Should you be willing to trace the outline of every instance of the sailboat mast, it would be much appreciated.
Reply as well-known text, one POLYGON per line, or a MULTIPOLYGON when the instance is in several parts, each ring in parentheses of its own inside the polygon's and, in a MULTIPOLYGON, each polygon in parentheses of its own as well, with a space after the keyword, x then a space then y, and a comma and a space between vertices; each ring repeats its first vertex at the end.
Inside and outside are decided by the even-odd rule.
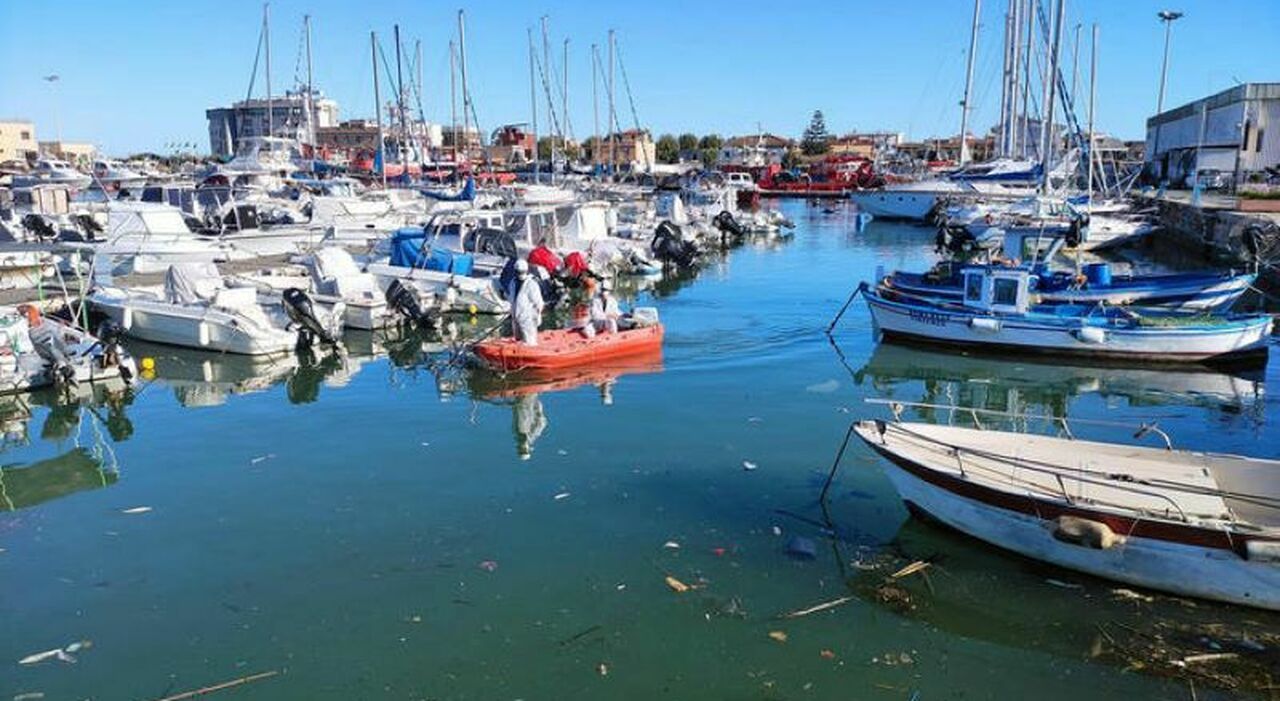
POLYGON ((1021 85, 1021 78, 1020 71, 1022 56, 1021 52, 1022 0, 1012 0, 1012 14, 1010 21, 1012 35, 1010 39, 1011 44, 1010 89, 1008 109, 1010 123, 1007 135, 1007 156, 1016 157, 1019 139, 1018 129, 1019 121, 1019 92, 1021 85))
POLYGON ((467 66, 465 48, 465 16, 463 10, 458 10, 459 47, 459 66, 462 94, 463 120, 463 141, 469 141, 468 130, 468 124, 471 113, 471 107, 467 76, 467 66))
POLYGON ((569 126, 568 106, 569 68, 569 39, 565 38, 563 44, 562 71, 562 84, 561 107, 562 118, 564 126, 562 130, 562 145, 565 152, 565 161, 568 162, 566 134, 571 135, 571 130, 569 126))
POLYGON ((611 28, 608 33, 608 73, 607 77, 608 105, 608 126, 610 140, 609 149, 610 172, 613 173, 616 167, 617 132, 617 123, 615 107, 615 73, 614 69, 615 59, 615 31, 611 28))
POLYGON ((1065 0, 1058 0, 1056 19, 1054 23, 1050 53, 1047 62, 1046 83, 1047 105, 1042 126, 1043 137, 1042 142, 1044 150, 1042 155, 1043 179, 1043 192, 1048 195, 1051 185, 1050 171, 1052 164, 1052 158, 1056 140, 1054 136, 1054 117, 1057 88, 1062 28, 1065 12, 1065 0))
POLYGON ((271 55, 269 25, 269 3, 264 3, 263 10, 263 29, 265 45, 265 72, 267 99, 267 136, 274 136, 274 116, 271 77, 271 55))
POLYGON ((453 158, 455 165, 458 161, 457 155, 458 151, 458 134, 457 111, 456 82, 457 60, 456 45, 454 41, 450 39, 449 46, 450 74, 450 114, 451 120, 450 125, 452 136, 453 158))
POLYGON ((398 140, 397 157, 402 164, 407 163, 406 152, 408 140, 408 130, 405 115, 405 96, 402 67, 401 46, 401 41, 398 23, 394 27, 394 37, 396 45, 396 66, 397 70, 396 81, 396 103, 400 126, 400 135, 398 140))
POLYGON ((551 184, 555 185, 557 145, 556 141, 557 121, 554 117, 554 102, 551 88, 553 77, 552 67, 549 50, 548 23, 548 16, 544 15, 540 18, 543 58, 544 85, 548 104, 550 151, 550 159, 549 170, 551 184))
POLYGON ((530 94, 532 140, 533 140, 532 157, 534 168, 534 181, 538 183, 540 174, 540 157, 538 144, 537 103, 537 96, 535 72, 535 57, 532 29, 527 27, 529 58, 530 94))
POLYGON ((386 174, 385 145, 381 112, 382 108, 380 96, 380 83, 378 73, 378 57, 376 33, 371 31, 371 52, 373 73, 375 105, 375 118, 377 125, 377 163, 383 188, 387 186, 386 174))
POLYGON ((314 148, 316 143, 314 118, 315 112, 313 99, 313 75, 310 15, 304 15, 305 40, 307 67, 307 83, 304 104, 307 112, 306 116, 308 144, 314 148))
POLYGON ((1035 14, 1034 9, 1035 0, 1023 0, 1025 19, 1025 33, 1023 51, 1022 84, 1022 91, 1021 106, 1022 118, 1020 130, 1020 139, 1022 143, 1021 157, 1025 159, 1029 157, 1030 131, 1031 68, 1033 56, 1033 30, 1035 14))
POLYGON ((591 47, 592 63, 592 97, 594 137, 592 149, 592 165, 601 163, 601 139, 599 119, 598 89, 599 59, 598 45, 593 43, 591 47))
POLYGON ((1090 92, 1088 114, 1088 182, 1087 188, 1089 199, 1089 210, 1092 210, 1092 197, 1094 189, 1095 137, 1095 110, 1097 67, 1097 54, 1099 34, 1099 25, 1095 22, 1092 26, 1090 68, 1090 92))
POLYGON ((962 105, 962 115, 960 131, 960 142, 959 165, 963 166, 968 162, 970 154, 968 144, 967 134, 974 66, 975 53, 977 45, 977 37, 980 18, 981 0, 974 0, 974 11, 968 55, 965 87, 962 105))

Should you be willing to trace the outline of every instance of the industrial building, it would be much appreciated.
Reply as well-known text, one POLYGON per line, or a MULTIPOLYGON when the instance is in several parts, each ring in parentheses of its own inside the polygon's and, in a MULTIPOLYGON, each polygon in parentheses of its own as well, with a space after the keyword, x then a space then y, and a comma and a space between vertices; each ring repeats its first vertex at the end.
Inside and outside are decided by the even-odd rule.
POLYGON ((1246 83, 1166 111, 1147 119, 1145 173, 1153 181, 1166 181, 1178 185, 1186 183, 1189 177, 1198 171, 1215 170, 1231 175, 1237 183, 1246 182, 1267 169, 1280 165, 1280 103, 1280 83, 1246 83))
POLYGON ((33 122, 24 120, 0 120, 0 162, 13 160, 22 161, 35 159, 39 153, 39 148, 35 133, 35 127, 33 122))

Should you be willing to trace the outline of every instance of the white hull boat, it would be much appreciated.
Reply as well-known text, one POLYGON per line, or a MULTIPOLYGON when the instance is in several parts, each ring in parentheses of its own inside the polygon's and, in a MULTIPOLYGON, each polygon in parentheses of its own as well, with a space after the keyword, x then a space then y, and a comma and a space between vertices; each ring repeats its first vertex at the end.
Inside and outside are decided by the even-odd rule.
POLYGON ((1102 443, 1027 434, 914 423, 860 421, 854 428, 861 439, 891 464, 885 471, 905 503, 950 527, 994 546, 1051 564, 1119 582, 1176 594, 1280 611, 1280 461, 1102 443))
POLYGON ((366 271, 374 276, 384 293, 393 281, 398 281, 415 289, 427 297, 427 303, 444 311, 461 311, 485 314, 506 314, 509 310, 509 305, 499 290, 497 277, 472 277, 431 270, 398 266, 383 261, 370 263, 366 266, 366 271))

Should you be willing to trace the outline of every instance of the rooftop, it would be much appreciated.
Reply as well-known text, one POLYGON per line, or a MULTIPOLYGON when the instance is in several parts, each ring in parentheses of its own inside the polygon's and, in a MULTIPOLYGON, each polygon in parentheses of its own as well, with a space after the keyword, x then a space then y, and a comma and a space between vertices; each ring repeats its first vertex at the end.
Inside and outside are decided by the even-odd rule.
POLYGON ((1193 115, 1199 112, 1203 106, 1210 110, 1245 100, 1280 100, 1280 81, 1271 83, 1243 83, 1206 97, 1170 109, 1147 119, 1147 128, 1173 122, 1193 115))

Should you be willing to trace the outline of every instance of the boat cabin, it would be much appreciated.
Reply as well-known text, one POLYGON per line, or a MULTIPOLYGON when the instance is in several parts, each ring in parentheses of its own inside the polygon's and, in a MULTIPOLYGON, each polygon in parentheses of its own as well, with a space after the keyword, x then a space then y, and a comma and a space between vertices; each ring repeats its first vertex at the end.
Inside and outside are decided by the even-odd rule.
POLYGON ((989 312, 1018 314, 1027 312, 1031 299, 1031 271, 1021 268, 968 267, 962 270, 963 290, 963 306, 989 312))

